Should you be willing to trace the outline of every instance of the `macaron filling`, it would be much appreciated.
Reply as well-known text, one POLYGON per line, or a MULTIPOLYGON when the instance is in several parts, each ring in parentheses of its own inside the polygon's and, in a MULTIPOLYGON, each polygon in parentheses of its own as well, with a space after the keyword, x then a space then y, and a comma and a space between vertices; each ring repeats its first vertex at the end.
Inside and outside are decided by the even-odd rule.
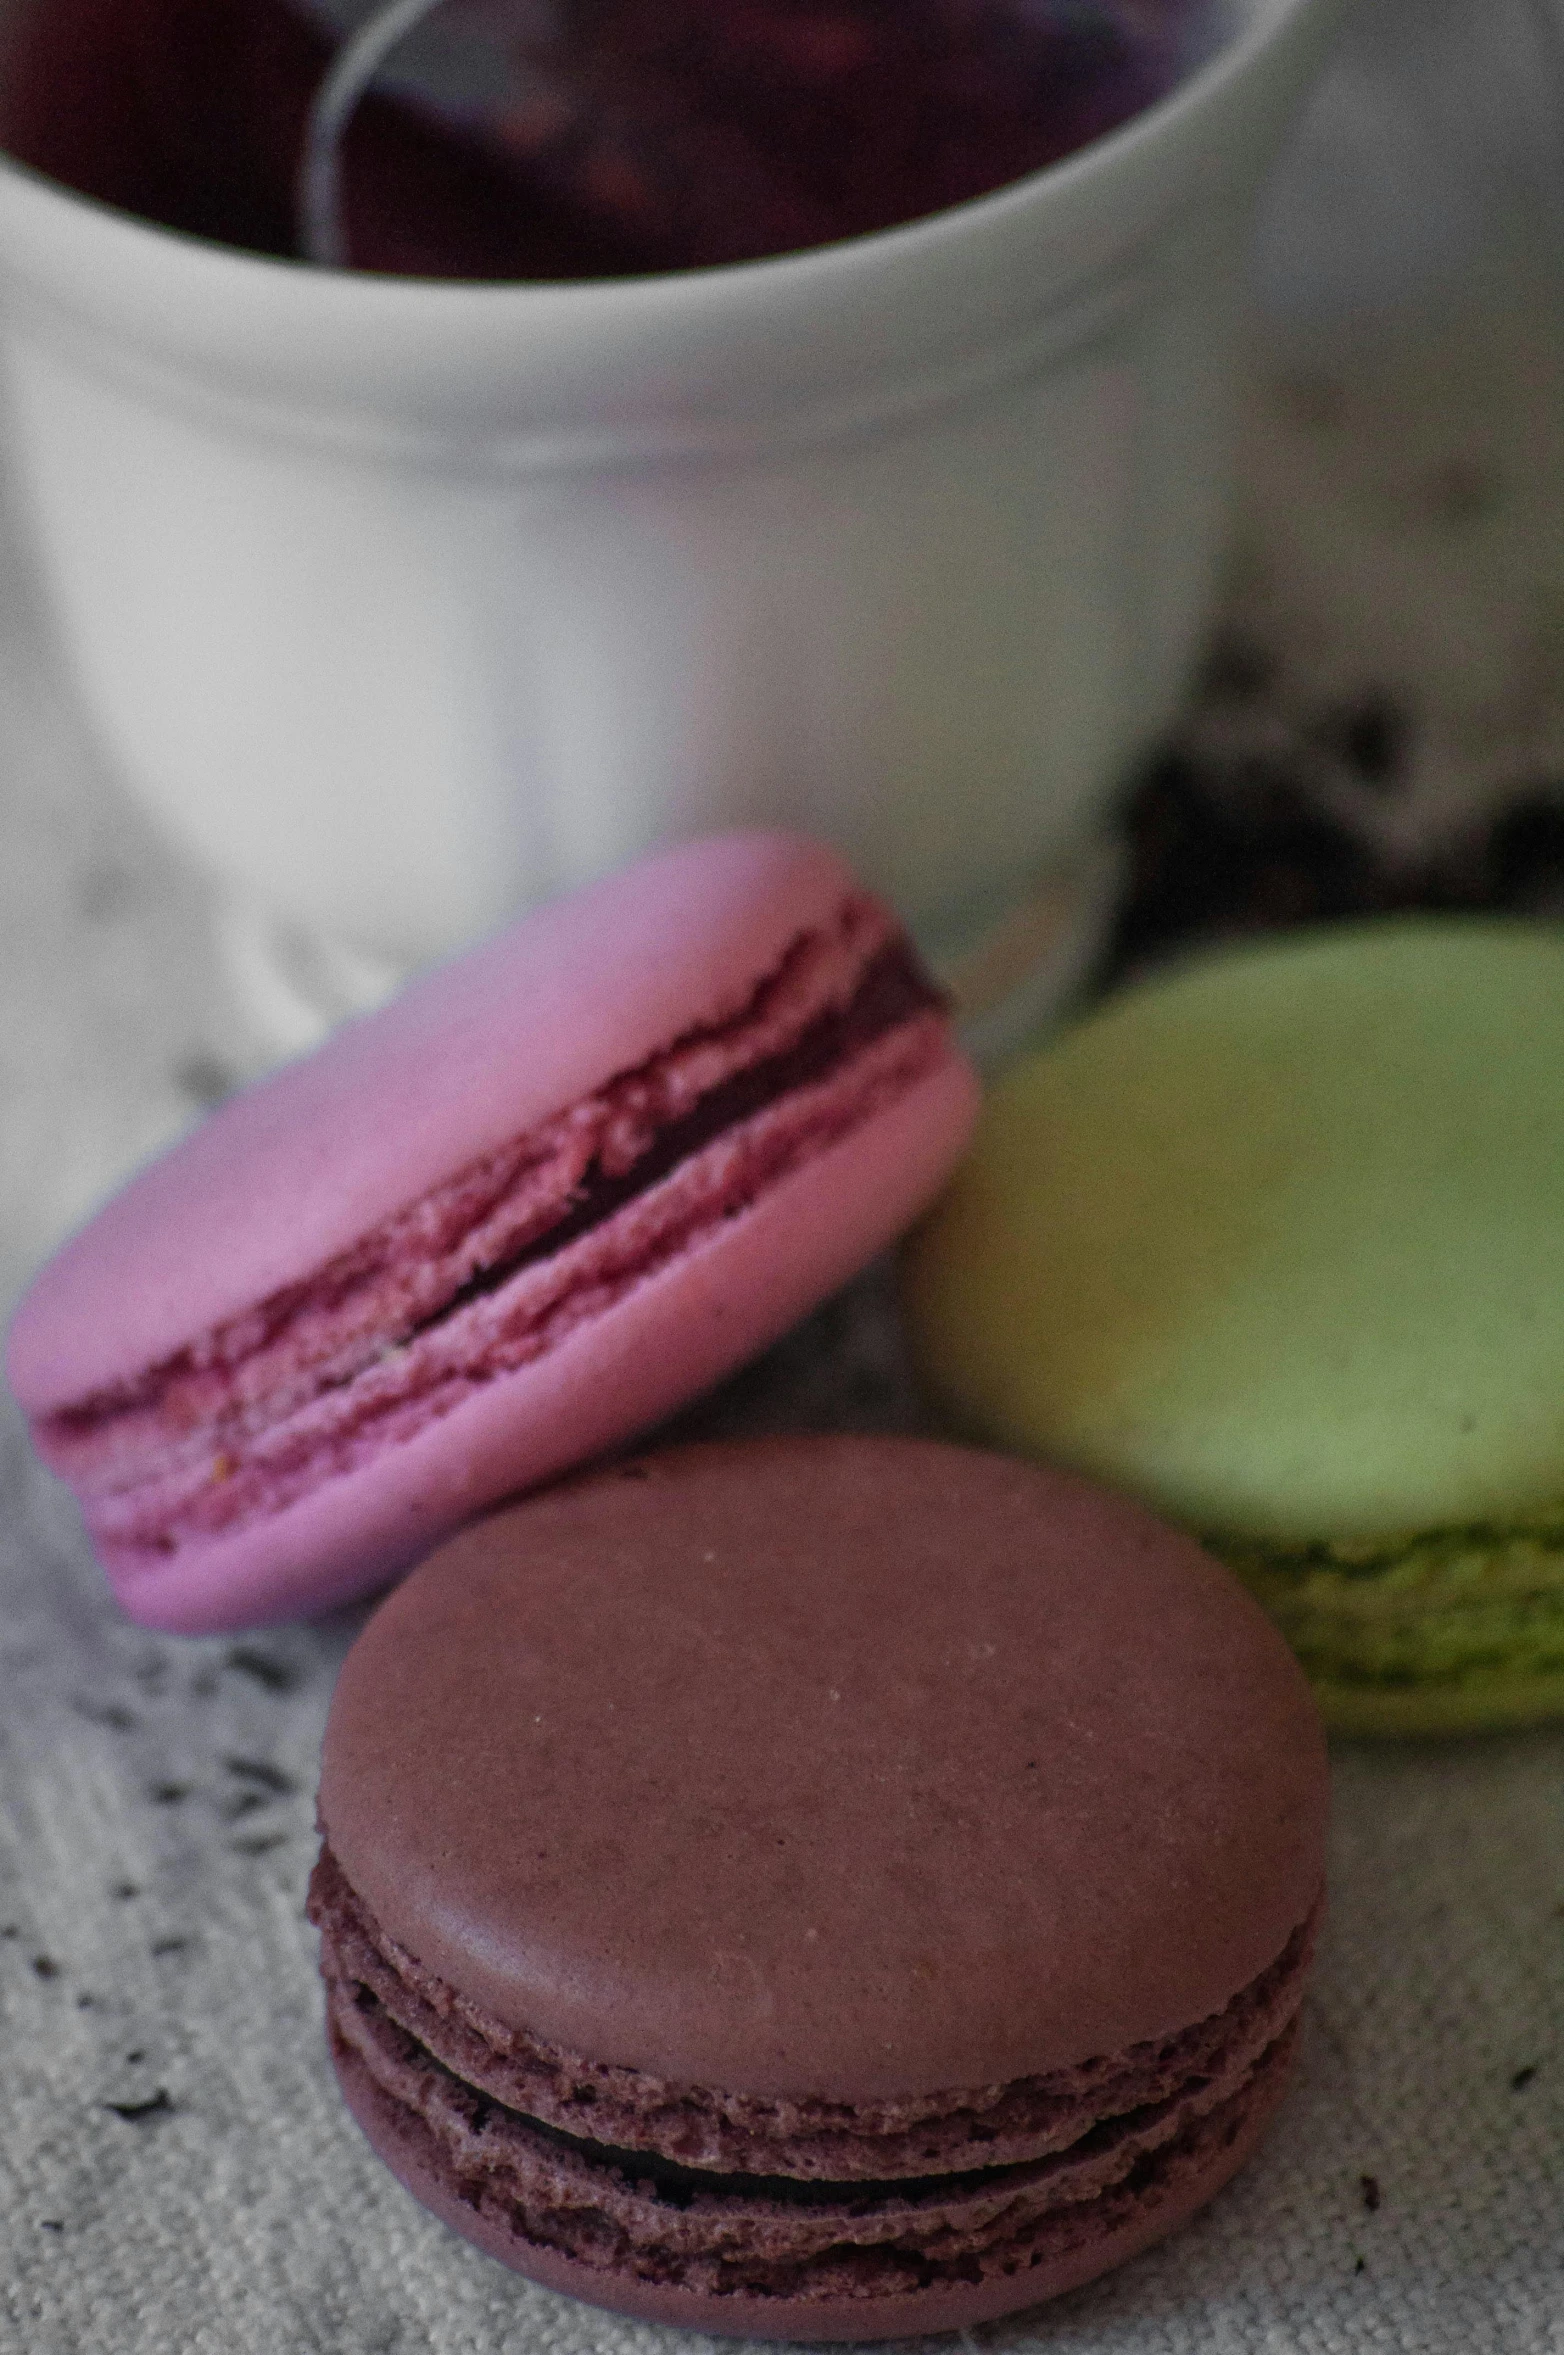
POLYGON ((477 1388, 529 1362, 744 1211, 764 1189, 918 1083, 949 1053, 943 1003, 907 940, 872 900, 848 897, 827 926, 799 934, 742 1003, 473 1162, 298 1282, 202 1335, 134 1380, 40 1416, 33 1429, 39 1452, 77 1491, 97 1547, 123 1567, 280 1510, 324 1480, 449 1413, 477 1388))
POLYGON ((1564 1513, 1509 1527, 1481 1525, 1359 1545, 1327 1541, 1292 1548, 1245 1539, 1209 1541, 1275 1618, 1328 1703, 1329 1719, 1342 1731, 1384 1725, 1402 1694, 1418 1726, 1456 1730, 1467 1724, 1522 1723, 1551 1714, 1564 1704, 1564 1513))
POLYGON ((720 2295, 877 2298, 902 2290, 982 2281, 1046 2263, 1171 2201, 1281 2095, 1320 1908, 1298 1927, 1279 1956, 1216 2015, 1165 2038, 1015 2083, 863 2103, 772 2098, 669 2083, 631 2068, 589 2062, 493 2019, 426 1970, 375 1923, 327 1847, 312 1879, 309 1913, 320 1927, 333 2058, 362 2122, 411 2161, 421 2178, 525 2246, 649 2281, 720 2295))

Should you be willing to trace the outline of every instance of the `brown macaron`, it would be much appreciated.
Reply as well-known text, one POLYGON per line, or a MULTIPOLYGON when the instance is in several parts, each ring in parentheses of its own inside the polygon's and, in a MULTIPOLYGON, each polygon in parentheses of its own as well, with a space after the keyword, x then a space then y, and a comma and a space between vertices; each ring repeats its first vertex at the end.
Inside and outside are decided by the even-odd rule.
POLYGON ((639 2317, 718 2332, 861 2340, 967 2326, 1080 2284, 1182 2224, 1246 2159, 1285 2088, 1322 1895, 1327 1772, 1315 1706, 1283 1641, 1224 1568, 1141 1509, 1079 1480, 988 1454, 908 1439, 796 1438, 653 1454, 534 1498, 469 1530, 427 1561, 375 1616, 346 1661, 326 1731, 312 1918, 320 1925, 332 2052, 347 2099, 374 2146, 417 2197, 481 2248, 539 2282, 639 2317))

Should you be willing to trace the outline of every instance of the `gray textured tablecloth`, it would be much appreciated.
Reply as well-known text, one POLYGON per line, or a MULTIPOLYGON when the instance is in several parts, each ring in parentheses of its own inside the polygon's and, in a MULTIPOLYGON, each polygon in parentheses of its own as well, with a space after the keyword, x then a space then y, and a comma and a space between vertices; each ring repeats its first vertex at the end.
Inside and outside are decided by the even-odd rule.
MULTIPOLYGON (((10 1404, 0 1404, 0 2346, 32 2355, 689 2355, 709 2342, 626 2323, 524 2285, 426 2218, 372 2158, 340 2108, 323 2052, 312 1938, 301 1917, 320 1726, 352 1621, 234 1641, 165 1640, 132 1628, 107 1600, 65 1496, 32 1463, 10 1404)), ((1079 2355, 1564 2355, 1564 1733, 1447 1746, 1336 1752, 1332 1913, 1311 1998, 1300 2083, 1255 2165, 1176 2241, 1056 2307, 969 2334, 983 2350, 1079 2355)), ((1240 780, 1285 751, 1396 858, 1410 841, 1457 842, 1501 792, 1534 780, 1560 716, 1537 680, 1564 598, 1520 593, 1542 562, 1535 529, 1501 534, 1470 511, 1474 433, 1492 466, 1495 406, 1462 387, 1448 442, 1408 449, 1391 393, 1370 383, 1350 400, 1327 384, 1275 386, 1254 410, 1251 548, 1235 594, 1233 627, 1269 650, 1269 679, 1191 725, 1240 780), (1397 795, 1385 792, 1382 731, 1331 755, 1319 719, 1386 682, 1418 731, 1397 795), (1406 597, 1476 614, 1472 669, 1419 655, 1406 597), (1463 714, 1510 681, 1513 729, 1507 768, 1463 714)), ((211 951, 205 897, 107 788, 55 680, 22 566, 0 526, 0 930, 0 1299, 106 1186, 214 1098, 254 1056, 211 951)), ((915 1421, 883 1283, 872 1275, 692 1419, 700 1428, 915 1421)))

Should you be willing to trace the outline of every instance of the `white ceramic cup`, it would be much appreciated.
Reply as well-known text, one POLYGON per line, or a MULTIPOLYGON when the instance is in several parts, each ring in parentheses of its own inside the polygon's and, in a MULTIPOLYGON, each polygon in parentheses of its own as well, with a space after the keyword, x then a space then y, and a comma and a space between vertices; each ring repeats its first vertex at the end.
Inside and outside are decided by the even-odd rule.
POLYGON ((1224 521, 1244 241, 1262 179, 1345 0, 1239 0, 1239 29, 1210 65, 1114 135, 1005 191, 896 231, 723 270, 577 284, 446 284, 317 271, 170 234, 0 162, 0 331, 20 470, 59 627, 87 713, 123 780, 249 911, 342 950, 349 998, 666 839, 757 820, 833 837, 946 966, 975 956, 991 996, 1013 984, 1050 894, 1082 867, 1125 768, 1169 717, 1208 611, 1224 521))

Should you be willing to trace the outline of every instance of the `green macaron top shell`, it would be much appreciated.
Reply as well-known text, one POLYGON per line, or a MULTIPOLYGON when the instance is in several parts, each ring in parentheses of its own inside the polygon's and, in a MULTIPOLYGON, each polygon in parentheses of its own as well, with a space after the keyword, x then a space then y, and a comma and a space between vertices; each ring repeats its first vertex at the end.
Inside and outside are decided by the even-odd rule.
POLYGON ((1329 1545, 1349 1580, 1355 1547, 1369 1561, 1426 1533, 1559 1522, 1564 1494, 1564 930, 1501 920, 1428 917, 1345 925, 1214 956, 1131 988, 1014 1070, 991 1098, 972 1157, 910 1251, 908 1297, 914 1343, 929 1380, 970 1427, 1131 1487, 1208 1535, 1286 1549, 1329 1545))

